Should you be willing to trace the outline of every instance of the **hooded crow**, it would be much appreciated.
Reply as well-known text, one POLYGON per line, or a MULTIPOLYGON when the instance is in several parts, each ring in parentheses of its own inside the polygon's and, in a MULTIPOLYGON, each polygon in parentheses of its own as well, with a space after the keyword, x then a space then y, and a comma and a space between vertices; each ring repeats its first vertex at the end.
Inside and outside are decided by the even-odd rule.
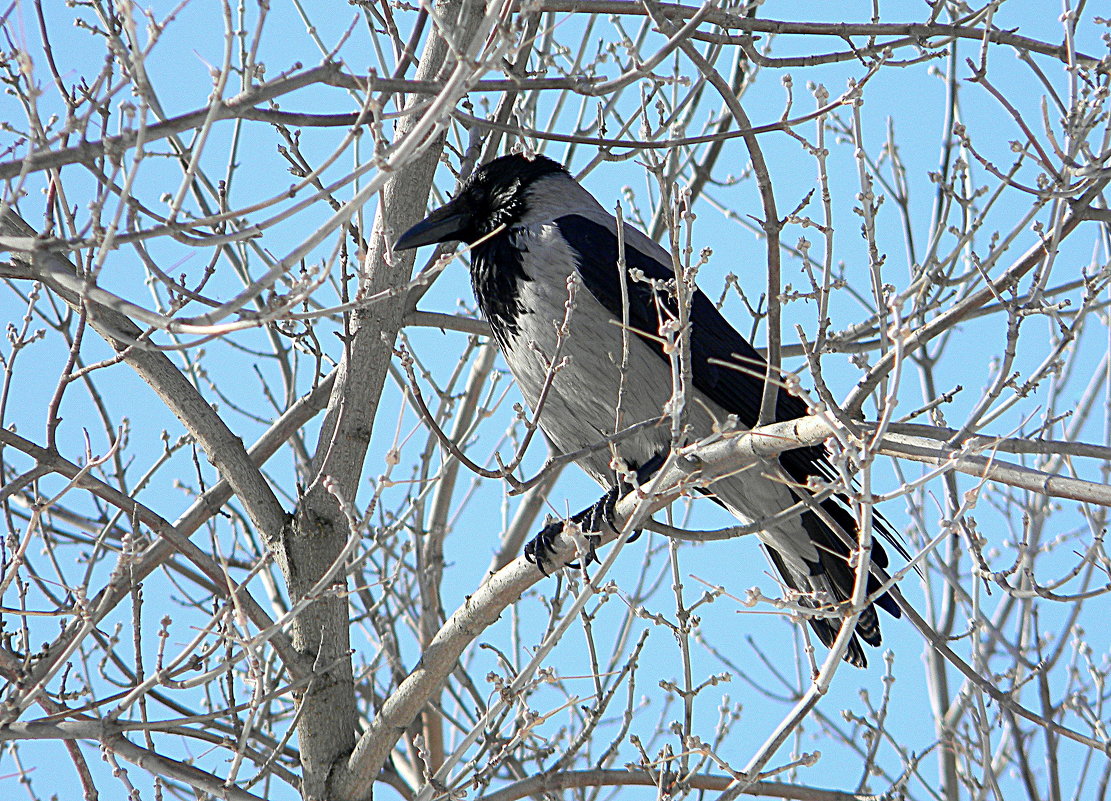
MULTIPOLYGON (((639 230, 625 223, 621 250, 616 219, 557 162, 542 156, 506 155, 477 168, 452 200, 398 238, 396 250, 460 240, 471 245, 470 274, 478 304, 522 393, 534 410, 540 405, 539 426, 558 450, 567 453, 583 450, 636 422, 660 419, 673 392, 672 367, 660 326, 677 321, 676 286, 669 253, 639 230), (568 310, 571 275, 579 286, 568 310), (619 255, 624 255, 626 276, 619 274, 619 255)), ((855 580, 848 542, 856 539, 856 522, 843 499, 833 496, 801 504, 798 514, 782 514, 809 494, 805 487, 810 477, 834 478, 822 447, 803 447, 783 453, 776 464, 755 465, 716 482, 704 491, 744 523, 761 525, 757 534, 773 566, 805 607, 828 609, 851 598, 855 580)), ((732 416, 738 429, 753 428, 759 415, 766 362, 701 291, 694 290, 689 309, 689 345, 692 388, 688 391, 685 423, 691 441, 707 436, 732 416)), ((622 460, 643 483, 661 466, 674 444, 668 424, 642 427, 613 446, 622 460)), ((603 499, 573 518, 597 533, 618 494, 628 489, 613 469, 611 448, 600 446, 577 461, 607 492, 603 499)), ((859 640, 878 647, 882 638, 875 608, 870 605, 860 614, 844 659, 863 668, 867 661, 859 640)), ((786 391, 779 391, 775 411, 777 422, 807 415, 806 404, 786 391)), ((809 617, 809 623, 825 646, 831 646, 841 627, 837 617, 809 617)), ((547 543, 541 534, 525 551, 543 569, 547 543)), ((877 514, 874 529, 901 551, 895 533, 877 514)), ((901 613, 891 596, 879 594, 875 603, 897 618, 901 613)), ((883 568, 888 558, 879 543, 872 544, 871 561, 883 568)), ((874 597, 880 585, 869 576, 868 591, 874 597)))

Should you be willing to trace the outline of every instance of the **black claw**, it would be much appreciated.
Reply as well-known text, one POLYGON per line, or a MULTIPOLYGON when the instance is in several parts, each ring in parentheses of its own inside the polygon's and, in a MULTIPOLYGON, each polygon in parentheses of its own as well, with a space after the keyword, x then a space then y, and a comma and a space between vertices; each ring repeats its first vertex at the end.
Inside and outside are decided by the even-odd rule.
MULTIPOLYGON (((585 558, 586 565, 599 562, 596 551, 600 538, 599 534, 607 529, 616 532, 615 509, 617 500, 621 497, 622 491, 619 487, 610 490, 595 503, 571 517, 570 522, 577 524, 585 534, 588 548, 585 558)), ((546 576, 550 574, 547 563, 556 568, 554 557, 556 551, 555 540, 564 530, 565 520, 554 520, 546 523, 539 533, 525 546, 524 553, 526 560, 534 564, 546 576)), ((639 537, 641 533, 639 529, 631 533, 628 541, 631 542, 639 537)), ((565 566, 577 569, 581 566, 579 562, 568 562, 565 566)))
POLYGON ((526 560, 536 565, 542 574, 549 575, 549 571, 546 567, 545 562, 553 562, 552 558, 556 550, 554 546, 555 539, 562 531, 564 523, 558 520, 546 524, 542 530, 530 541, 525 545, 524 554, 526 560))

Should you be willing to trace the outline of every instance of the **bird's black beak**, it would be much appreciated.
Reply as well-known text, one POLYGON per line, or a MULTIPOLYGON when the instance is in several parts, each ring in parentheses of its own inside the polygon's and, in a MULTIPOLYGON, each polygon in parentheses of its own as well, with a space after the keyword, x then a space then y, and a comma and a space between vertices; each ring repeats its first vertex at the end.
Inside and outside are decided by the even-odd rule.
POLYGON ((400 236, 394 246, 394 250, 405 250, 443 242, 460 240, 465 231, 470 227, 470 220, 466 212, 454 203, 449 202, 412 227, 400 236))

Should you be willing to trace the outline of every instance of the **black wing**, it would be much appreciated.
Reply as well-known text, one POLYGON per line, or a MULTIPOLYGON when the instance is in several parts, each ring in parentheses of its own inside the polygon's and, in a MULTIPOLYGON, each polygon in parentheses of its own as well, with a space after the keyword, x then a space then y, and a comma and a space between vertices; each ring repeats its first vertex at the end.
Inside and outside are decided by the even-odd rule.
MULTIPOLYGON (((691 328, 690 341, 692 378, 696 388, 738 419, 745 428, 755 427, 758 417, 767 363, 749 342, 735 330, 705 294, 696 289, 690 311, 691 328)), ((556 220, 560 232, 580 258, 579 270, 585 286, 618 320, 623 315, 620 278, 617 269, 618 244, 616 235, 605 226, 578 215, 569 215, 556 220)), ((665 361, 670 360, 657 336, 663 317, 678 317, 673 283, 668 290, 662 285, 675 279, 669 266, 625 243, 626 269, 640 272, 655 284, 629 278, 626 282, 630 328, 645 335, 640 338, 665 361)), ((804 447, 784 454, 781 460, 795 479, 794 466, 802 476, 827 474, 821 467, 824 458, 821 447, 804 447)), ((775 419, 779 421, 806 416, 807 408, 801 400, 781 390, 777 397, 775 419)))

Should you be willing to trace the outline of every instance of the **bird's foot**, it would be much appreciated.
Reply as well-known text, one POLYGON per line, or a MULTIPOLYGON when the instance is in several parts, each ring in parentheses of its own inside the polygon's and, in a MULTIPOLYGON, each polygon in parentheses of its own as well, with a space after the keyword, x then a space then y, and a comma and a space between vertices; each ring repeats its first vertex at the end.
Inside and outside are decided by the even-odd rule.
MULTIPOLYGON (((561 534, 573 535, 569 528, 576 525, 577 521, 573 517, 567 520, 558 519, 548 522, 534 538, 525 545, 524 554, 526 560, 536 565, 540 572, 546 575, 563 566, 576 568, 580 566, 578 562, 571 561, 562 563, 556 558, 559 550, 556 544, 561 534)), ((587 564, 597 561, 596 548, 599 538, 597 534, 590 534, 580 528, 585 544, 585 559, 587 564)))
MULTIPOLYGON (((615 515, 616 502, 621 496, 621 489, 615 488, 606 493, 595 503, 566 520, 556 520, 548 522, 534 539, 525 546, 524 554, 526 559, 536 565, 545 576, 562 565, 578 569, 581 565, 577 562, 566 562, 561 565, 555 557, 558 550, 556 544, 558 537, 566 532, 569 524, 582 534, 585 541, 585 565, 597 561, 596 548, 600 541, 600 534, 607 529, 615 533, 619 532, 615 515)), ((628 541, 634 541, 642 533, 638 530, 631 534, 628 541)))

